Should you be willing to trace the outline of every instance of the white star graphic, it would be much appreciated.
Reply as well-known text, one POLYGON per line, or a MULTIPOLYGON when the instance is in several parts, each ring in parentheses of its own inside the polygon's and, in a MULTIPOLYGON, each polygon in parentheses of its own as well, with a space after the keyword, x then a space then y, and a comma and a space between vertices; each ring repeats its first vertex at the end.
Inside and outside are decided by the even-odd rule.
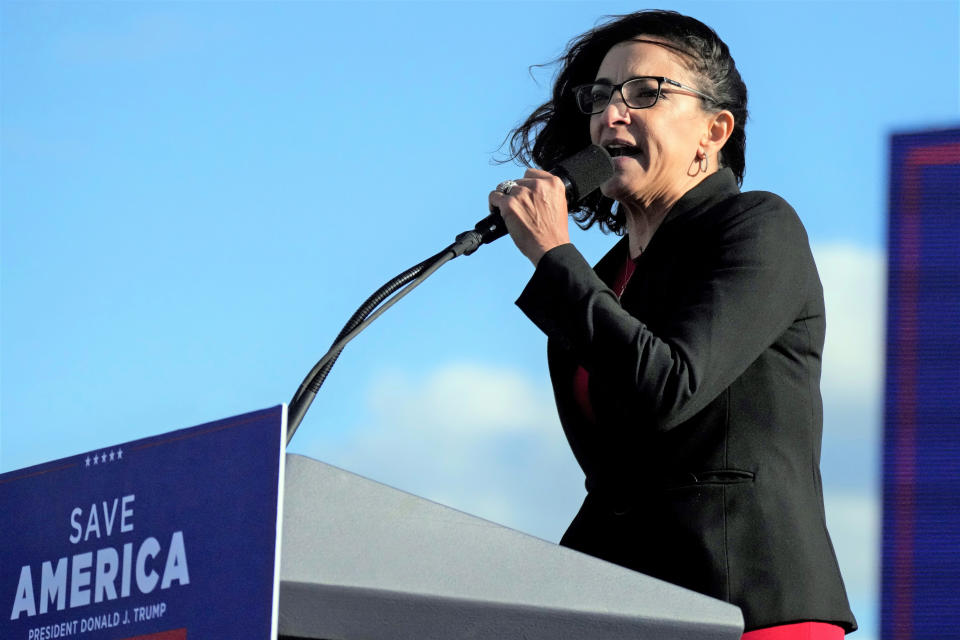
POLYGON ((112 450, 109 454, 109 460, 112 461, 114 460, 114 457, 115 455, 113 451, 112 450))
POLYGON ((93 458, 93 464, 96 465, 99 463, 99 457, 98 455, 94 455, 93 458))
POLYGON ((90 456, 88 455, 85 460, 86 466, 89 467, 91 463, 90 456))
POLYGON ((101 457, 101 462, 104 463, 106 462, 107 458, 107 456, 105 452, 101 457))
POLYGON ((117 460, 122 459, 123 453, 122 449, 119 449, 117 452, 117 460))

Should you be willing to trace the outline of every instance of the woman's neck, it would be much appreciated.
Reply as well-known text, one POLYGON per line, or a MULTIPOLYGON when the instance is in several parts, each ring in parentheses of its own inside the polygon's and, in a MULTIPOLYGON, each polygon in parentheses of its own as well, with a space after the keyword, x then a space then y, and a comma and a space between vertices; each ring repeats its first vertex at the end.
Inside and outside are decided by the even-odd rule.
POLYGON ((636 259, 646 248, 654 234, 669 212, 685 193, 697 185, 716 170, 688 177, 681 187, 668 190, 646 200, 640 198, 619 200, 618 205, 619 209, 623 211, 628 237, 631 258, 636 259))
POLYGON ((625 219, 630 255, 632 259, 638 258, 646 248, 657 229, 669 211, 670 207, 643 208, 629 207, 622 204, 618 205, 625 210, 625 219))

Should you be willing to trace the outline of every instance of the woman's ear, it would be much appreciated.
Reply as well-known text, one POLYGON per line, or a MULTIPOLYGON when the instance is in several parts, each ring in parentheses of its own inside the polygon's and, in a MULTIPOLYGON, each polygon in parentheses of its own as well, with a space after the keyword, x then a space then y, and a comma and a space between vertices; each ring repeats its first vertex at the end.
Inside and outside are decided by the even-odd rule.
POLYGON ((707 130, 701 140, 701 147, 711 156, 719 152, 731 135, 735 126, 735 120, 733 114, 727 110, 722 110, 712 114, 707 123, 707 130))

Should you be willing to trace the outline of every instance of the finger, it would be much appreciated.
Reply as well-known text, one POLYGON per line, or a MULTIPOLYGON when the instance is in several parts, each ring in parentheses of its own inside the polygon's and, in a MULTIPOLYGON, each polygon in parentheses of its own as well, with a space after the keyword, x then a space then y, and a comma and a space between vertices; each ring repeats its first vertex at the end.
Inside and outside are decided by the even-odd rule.
POLYGON ((526 188, 538 193, 547 193, 554 191, 561 193, 565 193, 565 187, 563 181, 556 175, 545 171, 534 169, 528 169, 525 173, 524 177, 516 181, 518 186, 526 188))
POLYGON ((524 178, 535 179, 551 178, 556 176, 550 172, 534 168, 529 168, 525 171, 524 178))
MULTIPOLYGON (((509 196, 501 191, 494 190, 489 193, 488 198, 488 204, 491 212, 495 209, 503 211, 509 205, 509 196)), ((512 188, 511 192, 513 192, 512 188)))
POLYGON ((500 199, 503 195, 503 194, 497 191, 491 191, 488 196, 488 205, 491 212, 496 209, 499 209, 500 199))

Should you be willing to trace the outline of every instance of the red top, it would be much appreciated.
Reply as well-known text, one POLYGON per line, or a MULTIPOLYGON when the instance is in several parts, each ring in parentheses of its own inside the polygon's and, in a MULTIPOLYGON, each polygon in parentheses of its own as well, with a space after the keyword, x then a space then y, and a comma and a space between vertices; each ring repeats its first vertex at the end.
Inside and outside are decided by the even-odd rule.
MULTIPOLYGON (((595 415, 589 397, 589 373, 579 365, 574 375, 573 386, 573 394, 585 417, 592 423, 596 422, 595 415)), ((627 285, 635 270, 636 262, 628 257, 614 281, 612 289, 618 297, 622 296, 627 285)))
POLYGON ((842 640, 845 634, 843 628, 832 624, 820 622, 802 622, 792 624, 782 625, 760 629, 744 633, 741 640, 842 640))

